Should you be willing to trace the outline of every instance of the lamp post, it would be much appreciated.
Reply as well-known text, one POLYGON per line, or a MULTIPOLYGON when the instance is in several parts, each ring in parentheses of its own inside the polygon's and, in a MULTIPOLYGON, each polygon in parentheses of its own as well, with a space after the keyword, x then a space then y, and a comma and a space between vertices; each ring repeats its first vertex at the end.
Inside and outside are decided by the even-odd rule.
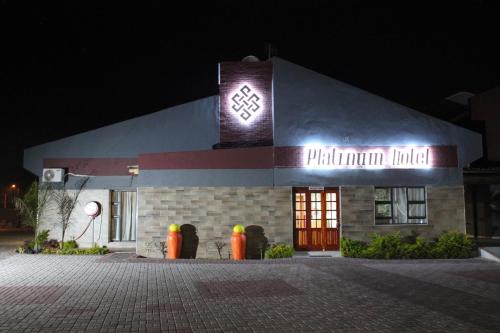
POLYGON ((9 200, 13 203, 14 200, 13 200, 16 195, 18 195, 19 191, 19 189, 16 184, 11 184, 9 187, 10 193, 7 193, 7 191, 5 191, 4 198, 4 208, 7 208, 8 202, 7 196, 8 197, 9 195, 10 199, 9 200))
POLYGON ((11 191, 11 195, 10 200, 13 205, 15 195, 16 195, 17 190, 17 186, 16 184, 12 184, 10 187, 11 191))

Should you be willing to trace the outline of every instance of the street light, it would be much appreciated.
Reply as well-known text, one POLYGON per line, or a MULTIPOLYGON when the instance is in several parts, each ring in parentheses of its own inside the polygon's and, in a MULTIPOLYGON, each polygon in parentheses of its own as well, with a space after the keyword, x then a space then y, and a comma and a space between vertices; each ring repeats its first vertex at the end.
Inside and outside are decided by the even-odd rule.
POLYGON ((14 201, 13 200, 14 196, 16 196, 19 192, 19 191, 16 184, 12 184, 9 186, 10 192, 9 194, 8 191, 5 191, 4 194, 4 208, 7 208, 8 204, 8 198, 6 197, 10 196, 10 200, 14 201))

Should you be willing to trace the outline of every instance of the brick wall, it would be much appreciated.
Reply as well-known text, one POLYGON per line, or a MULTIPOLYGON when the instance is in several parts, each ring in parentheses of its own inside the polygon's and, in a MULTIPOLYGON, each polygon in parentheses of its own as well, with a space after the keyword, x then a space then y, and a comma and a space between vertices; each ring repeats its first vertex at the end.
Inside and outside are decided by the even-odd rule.
POLYGON ((465 211, 464 188, 463 186, 452 186, 442 187, 432 186, 427 188, 427 196, 428 218, 434 226, 434 234, 439 234, 444 231, 453 230, 465 233, 466 222, 465 221, 465 211))
POLYGON ((272 84, 272 64, 269 60, 259 62, 224 62, 220 64, 220 84, 219 88, 220 94, 220 143, 264 141, 272 142, 273 138, 272 84), (232 99, 234 92, 241 88, 244 84, 250 84, 257 91, 252 91, 251 94, 258 93, 261 99, 259 102, 260 107, 258 115, 251 115, 251 126, 245 125, 241 125, 239 116, 231 107, 233 103, 232 99))
POLYGON ((370 241, 370 235, 376 233, 381 234, 385 234, 398 231, 403 235, 408 235, 415 232, 426 238, 431 239, 438 236, 444 231, 454 230, 461 232, 465 232, 465 216, 464 193, 463 186, 430 186, 426 187, 427 199, 427 207, 428 225, 382 225, 378 226, 374 225, 374 187, 370 186, 364 186, 350 187, 341 187, 341 235, 348 238, 366 241, 370 241))
POLYGON ((197 229, 199 244, 197 254, 197 258, 218 258, 217 250, 214 244, 215 240, 228 243, 223 251, 225 257, 230 247, 229 243, 233 225, 237 224, 262 226, 270 243, 281 242, 292 244, 293 240, 292 231, 291 188, 287 187, 173 187, 171 188, 138 188, 138 197, 137 253, 149 257, 161 257, 161 253, 158 248, 159 242, 166 239, 168 227, 171 223, 184 224, 193 224, 197 229))

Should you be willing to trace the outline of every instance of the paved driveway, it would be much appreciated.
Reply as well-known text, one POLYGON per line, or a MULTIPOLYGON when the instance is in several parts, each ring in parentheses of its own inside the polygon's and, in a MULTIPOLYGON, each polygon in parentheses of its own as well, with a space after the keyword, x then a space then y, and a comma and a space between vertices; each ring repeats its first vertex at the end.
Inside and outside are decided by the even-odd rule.
POLYGON ((4 231, 0 230, 0 260, 14 254, 16 248, 23 245, 24 241, 33 239, 33 232, 17 231, 4 231))
POLYGON ((129 254, 113 254, 103 257, 85 256, 13 255, 0 260, 0 332, 61 332, 72 331, 101 332, 232 332, 241 331, 286 332, 330 331, 347 332, 420 332, 425 331, 444 332, 500 332, 500 264, 479 260, 372 261, 337 258, 294 259, 277 261, 251 261, 241 264, 225 261, 206 261, 196 260, 171 263, 160 260, 138 259, 129 254))

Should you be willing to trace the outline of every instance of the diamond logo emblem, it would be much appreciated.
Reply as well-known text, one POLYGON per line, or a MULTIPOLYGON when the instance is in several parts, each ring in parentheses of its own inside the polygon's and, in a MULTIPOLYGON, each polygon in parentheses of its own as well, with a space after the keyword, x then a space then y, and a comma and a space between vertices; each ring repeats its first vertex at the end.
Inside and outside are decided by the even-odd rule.
POLYGON ((258 111, 262 109, 262 100, 248 85, 244 84, 240 89, 235 92, 231 98, 231 109, 239 115, 243 121, 248 122, 258 111))

